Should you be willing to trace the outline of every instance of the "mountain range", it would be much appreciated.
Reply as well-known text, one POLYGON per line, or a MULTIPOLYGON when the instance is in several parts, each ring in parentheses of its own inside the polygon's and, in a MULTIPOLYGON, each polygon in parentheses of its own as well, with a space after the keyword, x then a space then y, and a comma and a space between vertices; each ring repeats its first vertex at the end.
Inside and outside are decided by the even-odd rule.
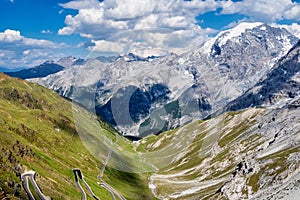
POLYGON ((174 54, 149 60, 141 59, 129 60, 125 57, 121 57, 112 62, 102 62, 96 59, 89 59, 84 64, 69 68, 43 78, 29 79, 55 91, 65 97, 73 99, 101 116, 123 134, 139 137, 143 137, 152 133, 157 134, 165 130, 173 129, 196 119, 202 119, 219 110, 242 95, 256 84, 271 71, 278 61, 300 40, 283 28, 278 28, 262 23, 241 23, 237 27, 222 32, 195 50, 179 55, 174 54))
POLYGON ((97 196, 103 199, 111 199, 109 191, 97 185, 97 177, 103 170, 103 180, 127 199, 289 199, 297 199, 300 189, 300 125, 300 75, 300 40, 284 29, 261 23, 241 23, 235 28, 221 32, 195 50, 180 55, 172 54, 163 57, 147 58, 139 58, 133 54, 106 60, 99 58, 83 60, 73 66, 71 59, 64 58, 64 69, 44 77, 33 78, 28 81, 15 79, 0 73, 0 124, 1 128, 0 175, 0 195, 14 199, 23 199, 27 196, 22 188, 20 174, 32 169, 38 173, 37 181, 44 193, 53 199, 79 199, 81 195, 76 186, 71 169, 80 168, 85 174, 85 178, 97 196), (36 82, 53 90, 48 89, 31 82, 36 82))

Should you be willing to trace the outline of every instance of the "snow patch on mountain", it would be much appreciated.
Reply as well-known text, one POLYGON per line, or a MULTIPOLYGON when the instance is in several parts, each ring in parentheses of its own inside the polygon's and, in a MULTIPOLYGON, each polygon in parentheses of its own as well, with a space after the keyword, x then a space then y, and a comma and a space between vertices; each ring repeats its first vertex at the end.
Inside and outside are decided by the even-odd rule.
POLYGON ((242 35, 246 30, 249 30, 254 28, 263 24, 263 23, 258 22, 254 23, 250 23, 242 22, 234 28, 227 31, 222 32, 216 37, 220 38, 218 40, 219 45, 221 46, 225 44, 229 40, 242 35))
MULTIPOLYGON (((252 23, 246 22, 242 22, 235 27, 229 30, 226 30, 221 32, 215 37, 206 42, 202 48, 201 49, 203 53, 209 54, 211 51, 212 46, 216 43, 218 43, 219 46, 225 45, 227 41, 240 36, 247 30, 253 29, 254 28, 263 24, 264 23, 258 22, 252 23)), ((261 30, 266 30, 266 27, 261 27, 261 30)))

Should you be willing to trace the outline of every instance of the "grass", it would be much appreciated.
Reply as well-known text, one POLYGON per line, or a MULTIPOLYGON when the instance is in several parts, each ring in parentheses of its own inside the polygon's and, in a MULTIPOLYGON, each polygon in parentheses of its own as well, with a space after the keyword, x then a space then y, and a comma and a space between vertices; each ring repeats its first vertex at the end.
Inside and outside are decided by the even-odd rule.
POLYGON ((288 170, 290 163, 287 162, 287 159, 290 154, 295 153, 300 151, 300 147, 295 147, 293 148, 289 148, 264 157, 257 159, 261 162, 264 162, 269 161, 262 167, 261 167, 259 171, 251 176, 247 181, 247 185, 251 186, 253 191, 257 192, 260 188, 261 177, 265 176, 272 177, 273 180, 277 178, 279 176, 284 172, 288 170))
POLYGON ((227 134, 222 136, 220 140, 218 141, 218 145, 221 147, 223 147, 231 143, 239 137, 243 136, 242 135, 242 133, 246 133, 244 132, 250 128, 255 122, 250 123, 252 124, 245 124, 243 123, 238 126, 234 128, 227 134))
MULTIPOLYGON (((84 174, 86 180, 92 187, 95 193, 102 199, 111 199, 110 194, 104 189, 97 185, 97 177, 103 165, 103 161, 90 153, 82 140, 82 133, 78 134, 80 130, 74 120, 79 120, 74 118, 73 113, 74 109, 81 113, 80 118, 86 121, 92 115, 78 106, 72 107, 72 103, 60 97, 54 92, 37 85, 5 76, 6 75, 0 74, 0 132, 1 138, 0 145, 3 150, 0 149, 0 157, 2 161, 0 165, 0 186, 11 199, 27 199, 26 195, 24 191, 17 188, 7 186, 7 183, 21 184, 20 178, 15 175, 26 170, 24 169, 37 171, 37 181, 45 195, 49 196, 53 199, 81 199, 81 194, 76 187, 72 170, 74 168, 80 168, 84 174), (27 152, 20 154, 23 147, 33 154, 27 152), (21 166, 21 170, 16 170, 16 166, 21 166), (20 147, 16 149, 16 143, 20 147), (12 155, 7 154, 10 150, 12 155)), ((107 180, 115 189, 125 196, 126 199, 154 199, 154 198, 147 186, 147 180, 140 175, 123 172, 108 167, 104 174, 103 179, 107 180)), ((117 134, 110 126, 99 119, 95 119, 97 126, 89 124, 83 128, 90 132, 85 137, 95 137, 94 133, 99 133, 99 129, 101 129, 102 136, 108 138, 114 142, 117 141, 116 146, 120 147, 123 151, 134 152, 132 144, 126 139, 117 134)), ((103 157, 107 156, 105 151, 103 157)))

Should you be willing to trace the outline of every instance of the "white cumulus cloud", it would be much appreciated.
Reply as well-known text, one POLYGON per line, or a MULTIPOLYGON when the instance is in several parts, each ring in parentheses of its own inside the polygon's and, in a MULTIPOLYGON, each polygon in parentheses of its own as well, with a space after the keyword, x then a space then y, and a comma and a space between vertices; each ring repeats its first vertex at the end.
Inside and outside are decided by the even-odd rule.
POLYGON ((52 34, 52 31, 48 30, 41 30, 41 33, 44 34, 52 34))
POLYGON ((24 52, 23 50, 23 55, 29 55, 31 51, 29 50, 25 50, 24 52))
POLYGON ((121 53, 125 50, 123 49, 127 46, 124 43, 108 41, 104 40, 92 40, 92 41, 95 45, 96 46, 91 46, 88 48, 92 51, 108 52, 110 53, 112 52, 121 53))
MULTIPOLYGON (((107 5, 105 0, 104 3, 104 7, 106 11, 105 16, 109 18, 122 20, 123 19, 135 19, 135 18, 143 16, 148 15, 154 12, 156 7, 160 3, 155 3, 151 0, 142 0, 138 1, 134 0, 113 0, 109 3, 107 5)), ((159 2, 165 2, 163 1, 156 1, 159 2)), ((165 5, 161 5, 159 6, 163 6, 165 5)))
POLYGON ((99 6, 100 4, 101 3, 97 0, 73 0, 75 1, 71 1, 64 4, 60 4, 63 8, 74 9, 78 9, 76 10, 83 9, 94 8, 99 6))
POLYGON ((284 16, 285 18, 290 19, 299 19, 300 15, 300 5, 295 5, 297 6, 294 6, 290 9, 286 11, 285 10, 284 16))
POLYGON ((20 31, 8 29, 3 32, 0 32, 0 52, 2 56, 0 58, 0 62, 2 66, 11 68, 12 67, 18 67, 23 66, 34 65, 43 59, 45 60, 50 58, 53 55, 52 50, 62 48, 67 46, 64 44, 58 44, 48 40, 36 39, 32 38, 28 38, 21 35, 20 31))
MULTIPOLYGON (((153 51, 165 53, 166 50, 179 52, 179 48, 186 48, 188 44, 182 45, 182 43, 196 39, 200 39, 199 44, 206 39, 211 30, 203 29, 197 25, 195 17, 200 14, 222 7, 230 2, 224 1, 207 0, 205 1, 195 0, 191 1, 175 0, 163 0, 159 1, 155 0, 104 0, 102 3, 97 0, 74 0, 64 4, 59 4, 65 9, 71 9, 78 10, 78 14, 66 16, 65 21, 66 26, 61 28, 57 33, 61 35, 79 34, 83 37, 89 38, 94 41, 102 41, 99 49, 99 43, 93 42, 97 45, 88 49, 93 50, 100 50, 104 40, 110 41, 106 44, 112 44, 109 42, 120 42, 111 40, 115 38, 120 39, 120 36, 127 38, 127 42, 133 42, 128 44, 122 43, 128 48, 123 48, 128 51, 134 46, 135 51, 139 46, 144 50, 140 52, 149 52, 153 51), (149 30, 154 30, 151 35, 149 30), (180 45, 173 44, 172 42, 180 45)), ((108 50, 113 50, 114 45, 108 45, 108 50)), ((116 46, 115 52, 120 51, 120 46, 116 46)))
POLYGON ((8 43, 22 40, 23 38, 20 33, 20 31, 17 31, 8 29, 3 32, 0 32, 0 42, 8 42, 8 43))
POLYGON ((300 39, 300 25, 296 23, 292 23, 291 25, 285 25, 271 24, 276 27, 284 28, 289 31, 289 32, 293 34, 300 39))
MULTIPOLYGON (((215 11, 220 7, 220 14, 240 14, 245 15, 244 21, 260 21, 270 23, 285 19, 299 20, 300 12, 300 4, 291 0, 245 0, 236 2, 231 0, 189 0, 191 1, 178 0, 105 0, 101 2, 97 0, 75 0, 59 5, 64 9, 71 9, 79 11, 74 15, 67 15, 65 19, 65 26, 58 31, 58 35, 67 35, 76 34, 94 41, 95 46, 90 46, 88 50, 108 50, 113 51, 113 46, 118 53, 122 48, 126 51, 133 50, 138 51, 139 46, 142 49, 138 52, 165 52, 166 51, 179 53, 191 48, 195 48, 207 39, 209 34, 215 33, 217 31, 209 28, 201 28, 194 17, 211 11, 215 11), (104 41, 107 41, 107 48, 103 49, 104 41), (125 48, 114 44, 121 44, 127 46, 125 48), (121 37, 127 40, 120 43, 121 37), (197 45, 191 45, 196 41, 197 45)), ((232 22, 228 27, 235 25, 232 22)))
POLYGON ((273 22, 277 20, 288 19, 299 19, 300 9, 299 11, 300 7, 299 3, 293 2, 291 1, 293 0, 275 0, 277 1, 271 0, 243 0, 245 1, 235 2, 229 1, 229 3, 224 5, 222 12, 222 14, 232 14, 237 13, 246 15, 255 20, 260 21, 269 22, 273 22))
POLYGON ((23 47, 30 46, 34 48, 58 48, 63 46, 63 44, 57 44, 51 41, 47 40, 35 39, 31 38, 27 38, 21 35, 20 31, 7 29, 3 32, 0 32, 0 44, 2 44, 0 48, 2 48, 4 49, 9 47, 10 48, 22 49, 23 47))

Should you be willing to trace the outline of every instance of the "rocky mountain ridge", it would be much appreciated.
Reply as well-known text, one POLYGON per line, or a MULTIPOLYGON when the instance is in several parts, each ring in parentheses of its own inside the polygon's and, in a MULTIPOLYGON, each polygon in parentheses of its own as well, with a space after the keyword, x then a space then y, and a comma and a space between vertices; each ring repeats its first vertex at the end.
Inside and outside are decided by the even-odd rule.
POLYGON ((283 103, 288 100, 296 97, 300 95, 300 40, 290 51, 289 51, 287 55, 282 58, 271 71, 267 74, 252 88, 240 97, 235 100, 226 106, 226 110, 236 110, 243 109, 256 106, 268 106, 283 103))
POLYGON ((162 131, 178 127, 195 119, 204 118, 220 109, 243 94, 261 80, 272 68, 277 61, 288 52, 290 48, 296 44, 299 39, 283 29, 260 23, 243 23, 228 31, 224 31, 198 49, 181 55, 172 54, 164 57, 148 60, 143 60, 128 62, 123 59, 118 59, 114 62, 104 63, 96 59, 89 59, 82 65, 66 69, 60 72, 41 78, 31 80, 47 87, 66 97, 74 99, 100 115, 112 124, 123 134, 138 136, 144 136, 152 133, 156 134, 162 131), (156 85, 163 90, 157 90, 156 85), (153 88, 156 93, 152 94, 153 88))

